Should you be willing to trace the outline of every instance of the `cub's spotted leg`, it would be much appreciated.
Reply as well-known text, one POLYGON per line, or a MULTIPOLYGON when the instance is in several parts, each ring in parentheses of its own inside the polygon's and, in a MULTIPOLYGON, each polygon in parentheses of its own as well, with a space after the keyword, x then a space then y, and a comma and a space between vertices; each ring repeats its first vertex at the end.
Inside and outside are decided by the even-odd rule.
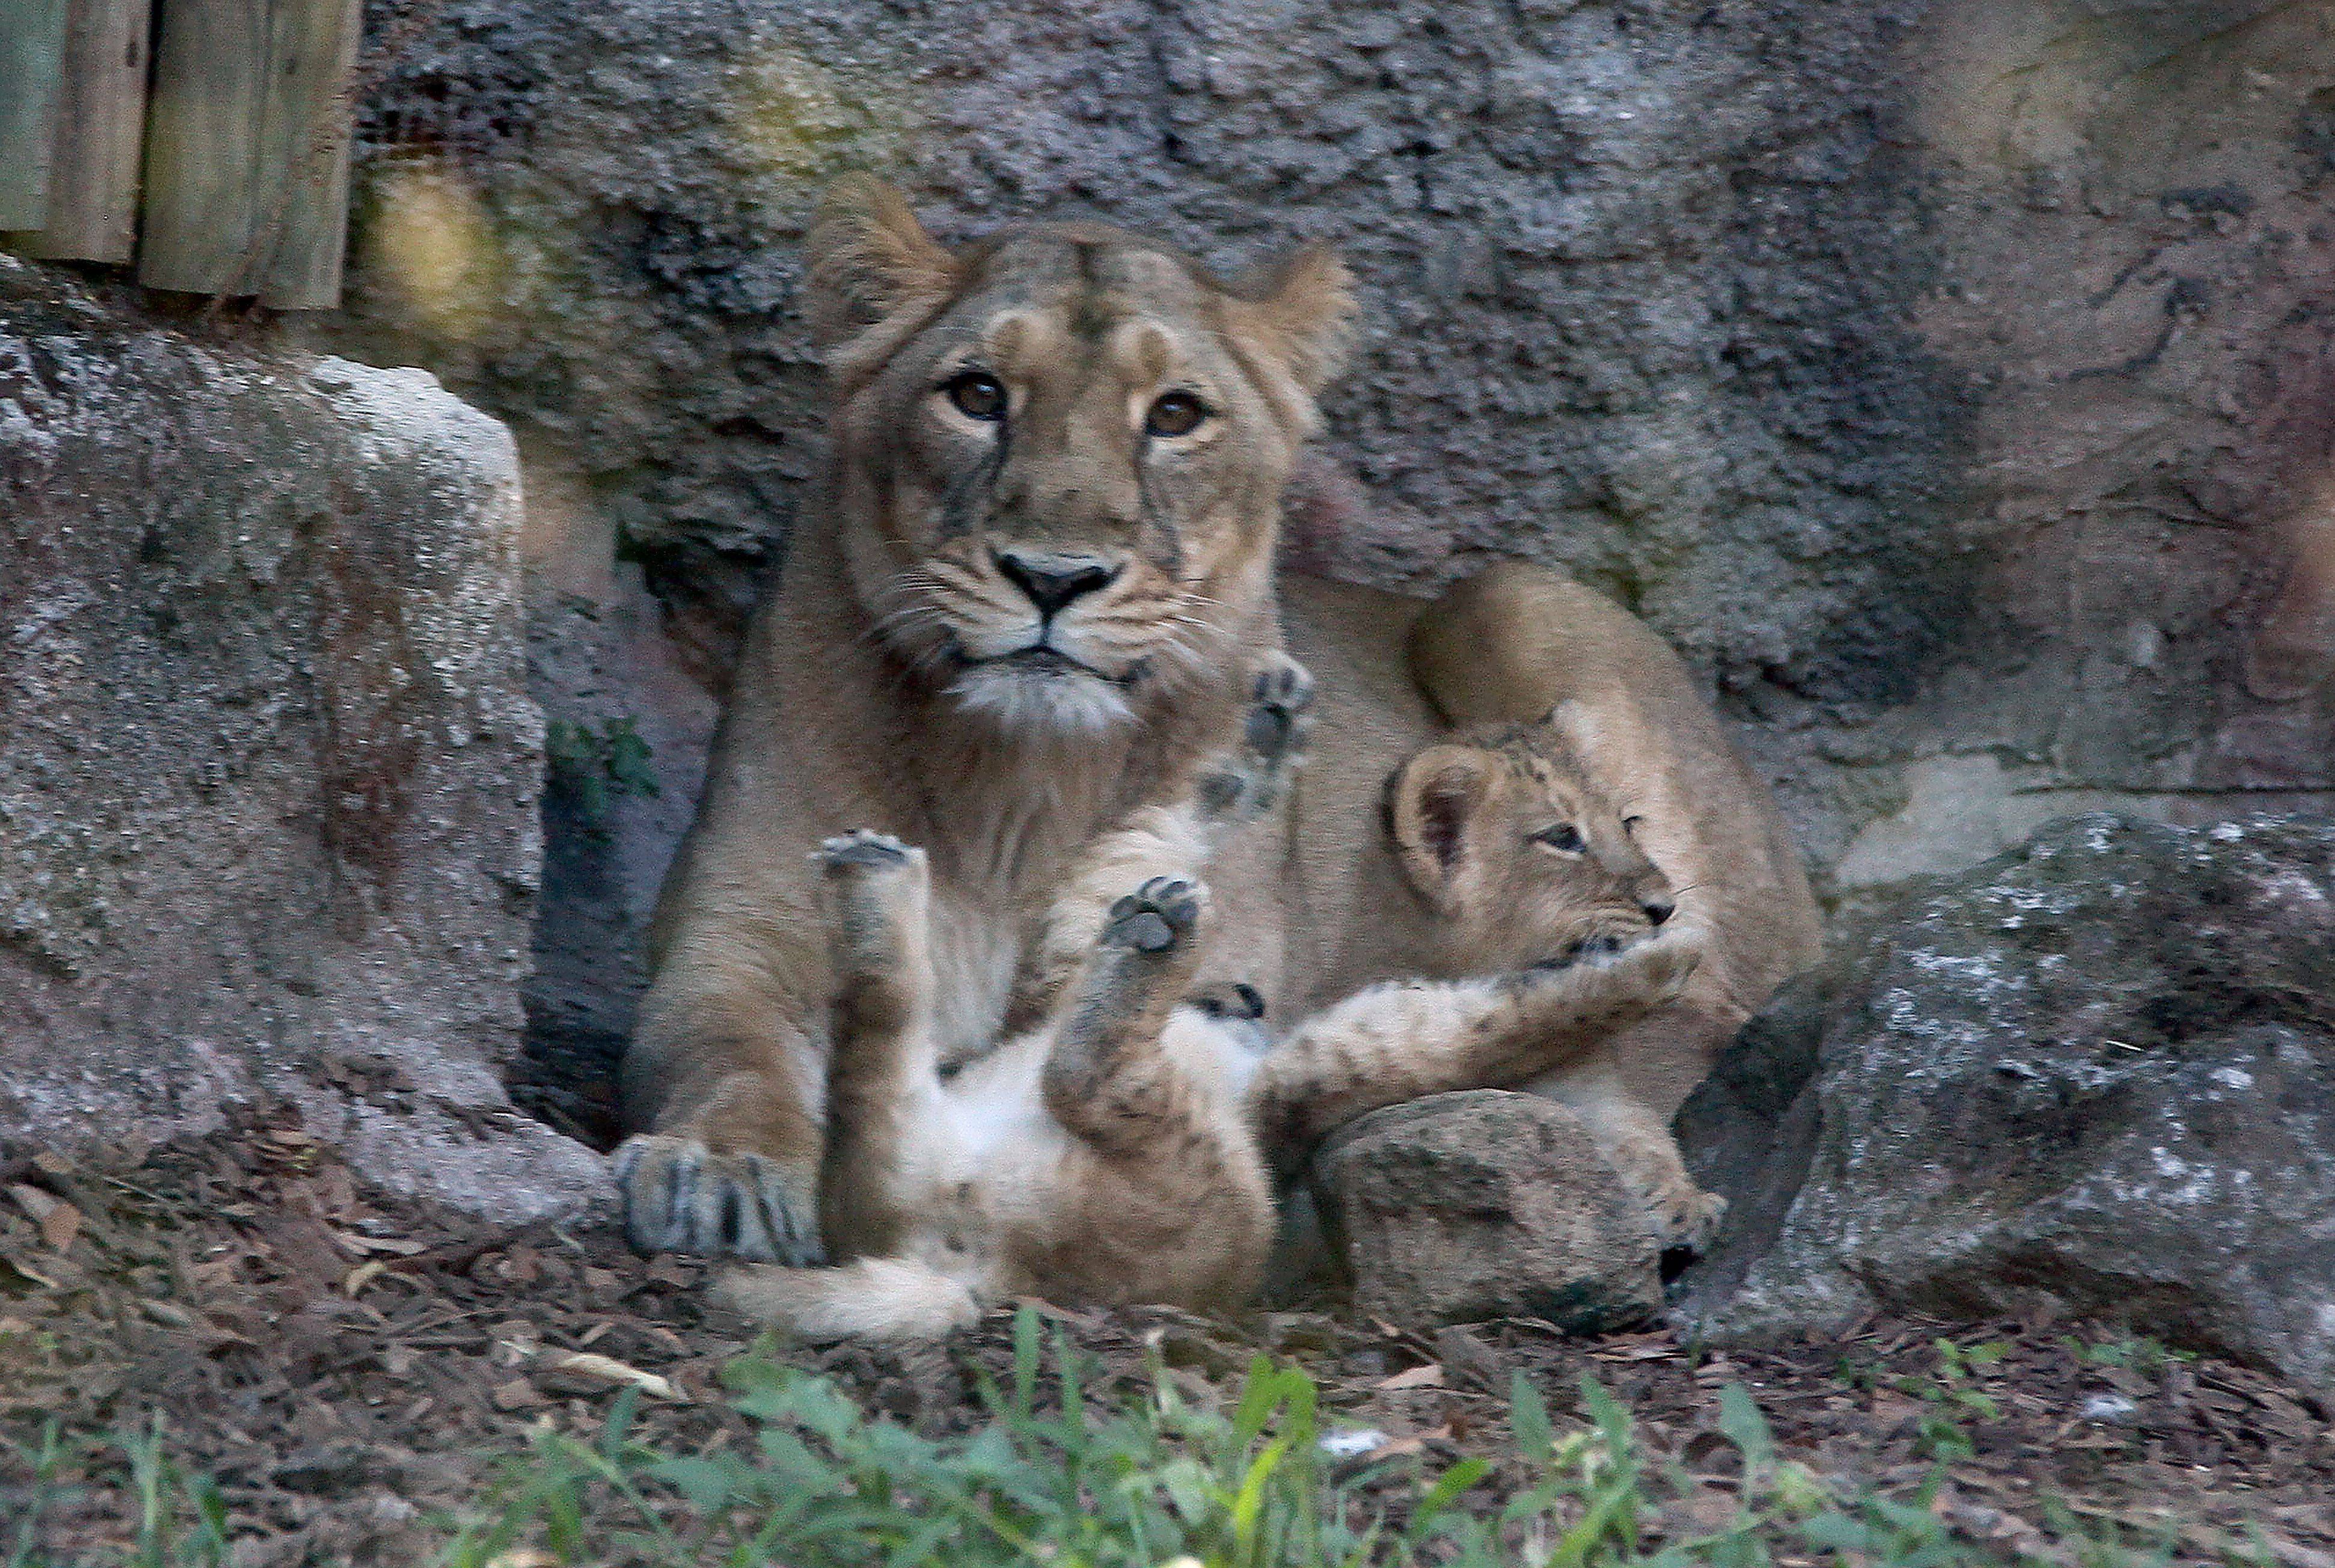
POLYGON ((822 1220, 830 1252, 838 1256, 888 1253, 908 1215, 903 1211, 898 1176, 901 1157, 933 1108, 938 1092, 932 1024, 935 982, 929 954, 929 873, 925 853, 888 836, 863 830, 828 839, 817 855, 830 917, 831 955, 836 985, 832 1020, 833 1043, 828 1081, 828 1136, 820 1193, 822 1220))
POLYGON ((1700 960, 1700 945, 1685 938, 1657 936, 1611 954, 1587 953, 1564 963, 1516 973, 1448 982, 1400 982, 1368 988, 1303 1021, 1261 1065, 1248 1094, 1252 1122, 1275 1161, 1292 1166, 1325 1134, 1369 1111, 1441 1091, 1511 1086, 1564 1065, 1598 1044, 1614 1030, 1675 999, 1700 960))
POLYGON ((1033 1028, 1044 1019, 1093 951, 1120 892, 1157 877, 1199 878, 1223 834, 1263 814, 1286 791, 1303 754, 1311 726, 1312 676, 1297 661, 1278 653, 1268 655, 1254 677, 1251 702, 1238 744, 1204 767, 1191 799, 1139 808, 1091 844, 1070 875, 1063 893, 1051 904, 1018 980, 1005 1021, 1008 1033, 1033 1028))

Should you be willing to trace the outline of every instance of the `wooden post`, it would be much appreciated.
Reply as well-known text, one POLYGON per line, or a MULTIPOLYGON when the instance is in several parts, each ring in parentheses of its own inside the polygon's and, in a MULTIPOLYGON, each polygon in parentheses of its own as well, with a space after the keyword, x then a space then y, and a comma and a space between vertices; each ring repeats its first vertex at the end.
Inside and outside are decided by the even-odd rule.
POLYGON ((69 0, 46 220, 21 243, 26 253, 39 257, 121 263, 131 260, 134 241, 149 68, 150 0, 69 0))
POLYGON ((361 0, 161 0, 162 20, 150 117, 140 280, 151 287, 257 297, 278 308, 322 308, 337 304, 344 237, 348 158, 353 107, 347 93, 361 26, 361 0))
POLYGON ((46 218, 55 131, 54 111, 65 25, 65 0, 0 0, 0 230, 34 228, 46 218))

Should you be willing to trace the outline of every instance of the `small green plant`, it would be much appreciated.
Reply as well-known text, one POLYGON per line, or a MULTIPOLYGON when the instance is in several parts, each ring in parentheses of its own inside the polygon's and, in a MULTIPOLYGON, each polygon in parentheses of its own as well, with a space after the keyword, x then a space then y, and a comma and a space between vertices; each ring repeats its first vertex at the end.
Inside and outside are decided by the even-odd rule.
POLYGON ((2195 1360, 2195 1352, 2171 1349, 2151 1336, 2129 1335, 2088 1344, 2069 1337, 2060 1341, 2088 1365, 2128 1370, 2143 1377, 2159 1377, 2168 1363, 2195 1360))
POLYGON ((637 731, 635 719, 606 719, 596 731, 590 723, 555 720, 547 724, 545 746, 551 790, 568 799, 586 823, 597 829, 607 822, 615 800, 628 793, 654 798, 660 789, 649 763, 654 750, 637 731))
POLYGON ((1997 1341, 1965 1346, 1941 1337, 1932 1341, 1941 1361, 1936 1379, 1928 1381, 1907 1377, 1894 1379, 1898 1390, 1919 1398, 1925 1407, 1917 1418, 1916 1439, 1920 1450, 1928 1457, 1940 1460, 1968 1459, 1975 1451, 1965 1424, 1970 1421, 2000 1421, 2001 1409, 1991 1397, 1974 1384, 1981 1370, 2001 1361, 2008 1347, 1997 1341))

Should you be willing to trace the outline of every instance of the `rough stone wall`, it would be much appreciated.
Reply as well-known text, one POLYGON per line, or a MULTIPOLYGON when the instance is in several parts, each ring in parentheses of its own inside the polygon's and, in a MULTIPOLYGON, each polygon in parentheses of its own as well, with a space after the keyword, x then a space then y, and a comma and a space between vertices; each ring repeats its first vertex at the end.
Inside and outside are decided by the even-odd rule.
POLYGON ((0 1137, 71 1147, 207 1130, 231 1101, 287 1100, 364 1176, 394 1190, 513 1220, 575 1211, 606 1187, 596 1157, 511 1110, 500 1079, 519 1045, 518 1000, 538 885, 541 719, 525 687, 518 565, 519 478, 509 434, 428 375, 193 339, 106 308, 37 267, 0 256, 0 1137))
POLYGON ((383 10, 375 36, 404 46, 364 115, 351 309, 322 331, 368 359, 421 360, 519 428, 529 459, 570 500, 537 538, 538 689, 556 718, 654 734, 645 788, 551 817, 556 882, 537 1012, 568 1045, 622 1037, 638 965, 629 945, 688 798, 739 615, 783 541, 816 458, 818 379, 795 307, 796 244, 819 183, 849 167, 887 171, 948 236, 1034 214, 1091 211, 1237 265, 1301 238, 1334 241, 1356 262, 1368 310, 1358 363, 1328 405, 1328 453, 1368 488, 1362 509, 1332 483, 1309 508, 1306 551, 1338 574, 1425 587, 1499 551, 1558 562, 1614 592, 1681 644, 1774 779, 1832 897, 1984 858, 2049 816, 2104 806, 2184 821, 2334 801, 2335 521, 2329 490, 2335 14, 2302 0, 1265 0, 1190 7, 1144 0, 450 0, 425 17, 383 10))

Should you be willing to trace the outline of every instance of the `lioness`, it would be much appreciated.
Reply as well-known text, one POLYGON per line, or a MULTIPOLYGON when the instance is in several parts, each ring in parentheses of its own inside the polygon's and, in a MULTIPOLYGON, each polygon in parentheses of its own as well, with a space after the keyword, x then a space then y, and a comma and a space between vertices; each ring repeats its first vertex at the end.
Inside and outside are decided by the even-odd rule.
POLYGON ((1098 843, 1056 911, 1042 951, 1084 944, 1077 975, 1048 999, 1044 1021, 947 1078, 940 1072, 925 855, 886 835, 861 831, 828 840, 819 857, 828 887, 837 997, 825 1215, 828 1244, 849 1263, 837 1268, 746 1266, 723 1279, 724 1294, 749 1313, 815 1339, 936 1337, 1002 1296, 1029 1292, 1071 1303, 1160 1302, 1196 1307, 1238 1307, 1253 1292, 1276 1228, 1268 1161, 1369 1110, 1442 1089, 1509 1084, 1562 1065, 1677 995, 1700 956, 1694 938, 1653 933, 1667 907, 1651 866, 1600 873, 1574 853, 1580 803, 1540 754, 1546 732, 1516 728, 1479 743, 1438 743, 1399 770, 1389 789, 1389 818, 1407 867, 1448 925, 1445 963, 1500 961, 1502 973, 1372 986, 1301 1022, 1276 1045, 1235 1010, 1185 1005, 1208 900, 1199 874, 1227 826, 1278 795, 1297 745, 1303 687, 1266 681, 1243 759, 1211 772, 1193 797, 1172 807, 1147 807, 1098 843), (1453 896, 1456 879, 1476 884, 1497 899, 1453 896))

